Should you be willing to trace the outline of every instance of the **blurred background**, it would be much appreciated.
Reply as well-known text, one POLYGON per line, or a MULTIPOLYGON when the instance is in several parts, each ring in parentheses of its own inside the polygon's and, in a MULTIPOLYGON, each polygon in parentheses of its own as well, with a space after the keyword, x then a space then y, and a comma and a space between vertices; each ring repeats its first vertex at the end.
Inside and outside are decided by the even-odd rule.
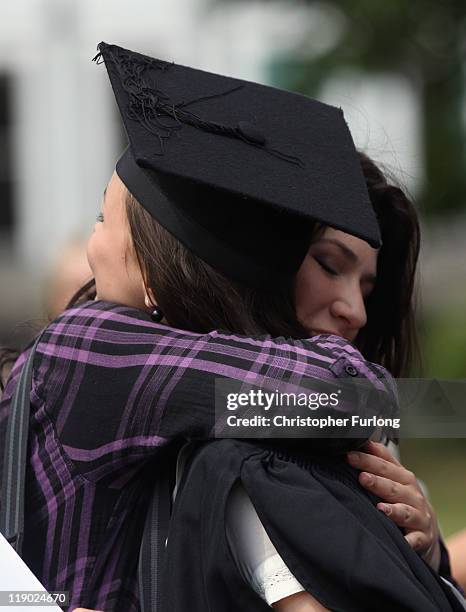
MULTIPOLYGON (((466 378, 466 6, 465 0, 327 0, 323 1, 151 0, 17 0, 2 3, 0 14, 0 344, 21 346, 64 304, 73 286, 87 279, 88 272, 82 246, 96 219, 103 191, 125 140, 105 70, 90 61, 99 41, 113 42, 163 59, 299 91, 343 108, 357 145, 377 161, 413 196, 422 219, 423 241, 420 274, 421 309, 419 318, 424 362, 424 376, 466 378)), ((410 440, 402 443, 403 460, 425 480, 446 534, 466 526, 466 440, 410 440)))

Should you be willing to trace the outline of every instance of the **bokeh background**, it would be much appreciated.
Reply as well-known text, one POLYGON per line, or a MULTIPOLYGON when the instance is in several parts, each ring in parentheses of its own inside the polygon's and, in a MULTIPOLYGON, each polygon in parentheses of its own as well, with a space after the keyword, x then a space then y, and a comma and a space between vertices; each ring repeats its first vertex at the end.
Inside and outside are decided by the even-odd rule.
MULTIPOLYGON (((95 221, 104 188, 125 141, 104 68, 90 62, 99 41, 113 42, 176 62, 299 91, 343 108, 357 145, 382 164, 413 197, 422 219, 423 239, 419 284, 421 307, 418 322, 422 340, 424 376, 466 379, 466 2, 462 0, 334 0, 311 1, 165 0, 17 0, 0 5, 0 343, 19 346, 27 342, 62 300, 57 287, 87 277, 81 246, 95 221)), ((466 440, 403 440, 402 459, 426 482, 446 535, 466 526, 466 440)))

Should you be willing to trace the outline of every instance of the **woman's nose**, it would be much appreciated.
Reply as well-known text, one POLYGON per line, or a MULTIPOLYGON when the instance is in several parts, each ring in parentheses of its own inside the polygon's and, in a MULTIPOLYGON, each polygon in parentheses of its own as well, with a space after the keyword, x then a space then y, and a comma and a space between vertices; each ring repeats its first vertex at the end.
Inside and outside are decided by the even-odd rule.
POLYGON ((360 291, 354 290, 343 296, 340 296, 334 300, 331 306, 331 310, 332 316, 336 317, 339 321, 338 325, 348 331, 356 333, 367 324, 367 317, 365 305, 363 297, 360 291))

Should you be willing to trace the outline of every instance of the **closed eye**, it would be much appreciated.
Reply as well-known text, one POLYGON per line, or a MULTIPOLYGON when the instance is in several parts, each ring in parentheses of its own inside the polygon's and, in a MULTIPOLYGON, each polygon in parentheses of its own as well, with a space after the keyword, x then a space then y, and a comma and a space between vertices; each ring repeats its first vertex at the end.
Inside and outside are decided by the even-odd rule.
POLYGON ((333 276, 338 276, 338 272, 337 272, 329 266, 323 261, 316 257, 314 257, 315 261, 319 264, 322 269, 328 273, 333 276))

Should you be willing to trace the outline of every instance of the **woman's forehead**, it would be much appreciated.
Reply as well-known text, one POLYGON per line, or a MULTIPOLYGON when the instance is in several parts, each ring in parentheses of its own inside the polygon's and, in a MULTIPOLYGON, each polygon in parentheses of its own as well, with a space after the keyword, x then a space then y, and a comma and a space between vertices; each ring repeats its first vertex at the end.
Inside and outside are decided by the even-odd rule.
POLYGON ((356 249, 359 252, 365 252, 377 255, 380 249, 373 248, 365 241, 357 237, 334 228, 327 226, 319 233, 316 239, 316 242, 322 241, 346 246, 352 250, 356 249))
POLYGON ((126 197, 127 193, 127 189, 126 187, 119 177, 115 171, 111 177, 104 192, 105 196, 105 200, 107 205, 115 206, 117 204, 124 204, 126 197))

